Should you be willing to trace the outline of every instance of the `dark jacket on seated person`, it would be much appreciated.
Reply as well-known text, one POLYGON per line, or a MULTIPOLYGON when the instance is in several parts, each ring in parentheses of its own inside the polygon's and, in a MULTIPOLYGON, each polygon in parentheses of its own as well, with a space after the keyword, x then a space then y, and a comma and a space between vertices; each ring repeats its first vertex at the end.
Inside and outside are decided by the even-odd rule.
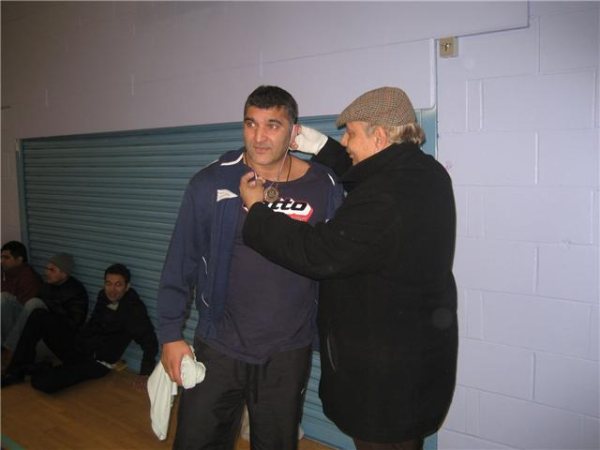
POLYGON ((2 292, 7 292, 15 296, 17 300, 22 304, 25 304, 30 298, 38 297, 40 289, 42 285, 42 279, 39 274, 35 271, 33 267, 26 263, 6 271, 2 269, 2 275, 1 288, 2 292))
POLYGON ((72 276, 69 276, 62 284, 56 285, 45 282, 40 289, 39 296, 45 304, 50 312, 55 314, 61 317, 64 322, 77 331, 85 322, 88 313, 89 301, 87 291, 81 282, 72 276))
POLYGON ((156 336, 145 306, 134 289, 130 288, 117 304, 112 304, 107 297, 103 288, 98 294, 97 300, 93 313, 81 332, 79 337, 84 353, 93 355, 95 360, 113 364, 119 360, 132 340, 142 347, 143 355, 140 370, 140 375, 149 375, 154 369, 156 356, 158 352, 158 344, 156 336))
POLYGON ((32 362, 37 342, 42 339, 63 364, 59 366, 42 370, 38 369, 31 373, 31 383, 33 387, 47 393, 52 393, 88 380, 102 377, 110 372, 111 366, 119 360, 132 340, 142 346, 143 356, 139 375, 149 375, 153 370, 158 349, 158 342, 145 306, 134 289, 129 289, 119 301, 114 303, 110 302, 103 288, 99 293, 92 316, 81 331, 77 332, 67 328, 61 330, 48 324, 50 315, 45 311, 34 311, 30 317, 3 381, 3 386, 22 381, 27 372, 27 368, 32 362))

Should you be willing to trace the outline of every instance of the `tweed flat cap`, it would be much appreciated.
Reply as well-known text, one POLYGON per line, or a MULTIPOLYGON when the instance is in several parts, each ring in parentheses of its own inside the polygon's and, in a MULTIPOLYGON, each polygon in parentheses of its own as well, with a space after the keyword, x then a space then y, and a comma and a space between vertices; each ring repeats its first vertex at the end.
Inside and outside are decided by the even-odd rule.
POLYGON ((358 97, 347 107, 341 113, 336 122, 337 127, 343 127, 347 122, 356 121, 362 121, 367 122, 373 125, 394 126, 399 126, 417 122, 411 101, 403 90, 393 87, 382 87, 367 92, 358 97))

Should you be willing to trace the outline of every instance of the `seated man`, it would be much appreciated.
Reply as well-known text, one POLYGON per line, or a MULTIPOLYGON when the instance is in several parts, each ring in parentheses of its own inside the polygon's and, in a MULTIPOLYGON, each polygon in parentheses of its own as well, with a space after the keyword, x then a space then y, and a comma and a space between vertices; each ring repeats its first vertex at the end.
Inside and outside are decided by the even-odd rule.
POLYGON ((27 250, 23 243, 16 241, 10 241, 3 245, 1 249, 2 282, 1 303, 1 337, 3 357, 8 357, 14 351, 28 316, 31 311, 43 303, 37 297, 43 281, 40 276, 28 263, 27 250))
MULTIPOLYGON (((73 258, 70 254, 61 253, 50 258, 45 268, 46 281, 42 285, 38 298, 31 299, 28 303, 36 301, 36 308, 29 308, 21 336, 16 346, 9 364, 6 369, 8 379, 14 378, 15 373, 19 379, 24 375, 23 370, 27 369, 34 363, 36 356, 36 347, 43 335, 50 335, 57 338, 64 336, 70 336, 80 330, 85 322, 88 310, 88 294, 82 283, 71 275, 74 264, 73 258), (9 371, 12 371, 13 376, 8 376, 9 371)), ((47 345, 49 340, 44 340, 47 345)))
MULTIPOLYGON (((158 344, 153 326, 148 316, 145 306, 134 289, 130 288, 130 273, 126 266, 118 263, 107 268, 104 275, 104 288, 99 292, 94 310, 89 320, 80 332, 53 334, 43 333, 37 334, 62 361, 60 366, 37 371, 32 374, 31 383, 33 387, 47 393, 52 393, 87 380, 101 377, 109 373, 114 364, 119 361, 132 339, 142 347, 143 355, 140 371, 141 376, 150 375, 155 365, 155 359, 158 352, 158 344)), ((23 380, 23 367, 32 360, 19 359, 16 352, 13 361, 19 361, 21 369, 15 364, 10 366, 2 386, 23 380), (11 379, 5 379, 14 373, 11 379)), ((30 331, 28 323, 24 331, 23 338, 30 331)))
POLYGON ((17 345, 23 330, 33 311, 40 310, 40 314, 47 314, 58 330, 64 327, 79 329, 85 321, 88 310, 88 297, 87 292, 83 284, 71 275, 74 265, 72 254, 60 253, 51 257, 45 267, 45 276, 46 280, 42 285, 39 291, 39 296, 29 300, 18 316, 14 327, 20 335, 6 345, 14 346, 13 353, 16 352, 17 345))

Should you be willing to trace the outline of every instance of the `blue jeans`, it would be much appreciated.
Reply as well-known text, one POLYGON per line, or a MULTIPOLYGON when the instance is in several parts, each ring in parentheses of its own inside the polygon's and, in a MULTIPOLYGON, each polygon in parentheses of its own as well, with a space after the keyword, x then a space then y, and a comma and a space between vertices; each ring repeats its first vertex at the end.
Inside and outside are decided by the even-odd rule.
POLYGON ((14 295, 7 292, 1 292, 1 332, 2 346, 14 352, 26 323, 32 311, 40 308, 47 309, 45 304, 40 298, 33 298, 27 301, 24 305, 19 302, 14 295))

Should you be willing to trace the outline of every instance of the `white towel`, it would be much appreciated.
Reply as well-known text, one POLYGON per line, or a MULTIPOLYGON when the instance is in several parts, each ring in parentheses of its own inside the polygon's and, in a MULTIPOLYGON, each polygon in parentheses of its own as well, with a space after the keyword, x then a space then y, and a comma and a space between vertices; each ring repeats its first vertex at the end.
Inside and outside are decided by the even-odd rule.
MULTIPOLYGON (((176 383, 171 381, 164 368, 161 362, 159 362, 148 379, 147 387, 151 405, 150 414, 153 431, 160 440, 166 440, 171 409, 173 403, 174 397, 178 392, 178 387, 176 383)), ((181 365, 181 376, 184 388, 188 389, 193 387, 204 380, 206 370, 205 365, 186 354, 182 360, 181 365)))

